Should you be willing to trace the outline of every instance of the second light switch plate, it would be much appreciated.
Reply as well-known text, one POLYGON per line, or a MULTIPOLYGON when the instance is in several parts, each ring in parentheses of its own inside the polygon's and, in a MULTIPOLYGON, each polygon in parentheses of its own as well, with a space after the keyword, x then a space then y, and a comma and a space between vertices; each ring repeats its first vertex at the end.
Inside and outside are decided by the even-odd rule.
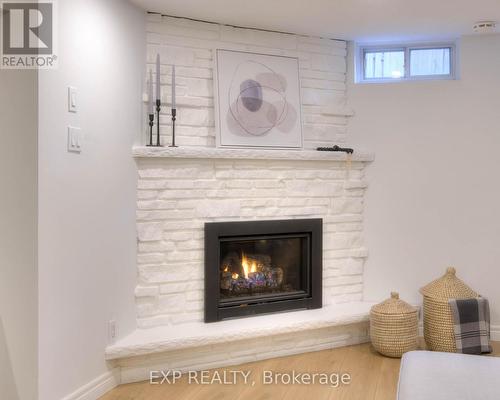
POLYGON ((82 136, 81 129, 76 127, 68 126, 68 150, 69 152, 80 153, 82 150, 82 136))

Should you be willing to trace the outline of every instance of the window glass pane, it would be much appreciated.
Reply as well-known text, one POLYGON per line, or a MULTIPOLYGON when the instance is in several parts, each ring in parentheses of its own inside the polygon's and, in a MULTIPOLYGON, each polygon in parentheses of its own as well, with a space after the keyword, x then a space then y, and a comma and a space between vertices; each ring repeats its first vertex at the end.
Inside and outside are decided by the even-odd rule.
POLYGON ((365 51, 364 56, 364 79, 383 79, 392 78, 396 79, 404 77, 404 64, 405 52, 402 50, 390 50, 386 51, 365 51))
POLYGON ((410 50, 410 76, 450 75, 451 71, 451 66, 450 62, 451 52, 451 48, 433 48, 431 49, 416 49, 410 50))

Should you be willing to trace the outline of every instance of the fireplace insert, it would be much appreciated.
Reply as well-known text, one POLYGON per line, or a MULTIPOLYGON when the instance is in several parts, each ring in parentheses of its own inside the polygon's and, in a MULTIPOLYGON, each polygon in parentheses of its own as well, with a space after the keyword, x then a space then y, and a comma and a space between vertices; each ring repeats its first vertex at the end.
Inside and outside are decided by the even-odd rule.
POLYGON ((212 322, 224 319, 289 310, 320 308, 322 304, 322 219, 296 219, 292 220, 257 221, 205 223, 205 322, 212 322))

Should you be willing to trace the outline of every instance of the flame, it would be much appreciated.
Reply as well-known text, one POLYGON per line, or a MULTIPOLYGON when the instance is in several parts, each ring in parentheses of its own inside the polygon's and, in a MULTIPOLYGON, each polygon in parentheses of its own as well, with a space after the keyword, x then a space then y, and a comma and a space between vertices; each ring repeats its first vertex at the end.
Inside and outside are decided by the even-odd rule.
POLYGON ((257 265, 255 261, 253 261, 252 264, 251 271, 249 272, 257 272, 257 265))
POLYGON ((226 265, 223 270, 223 272, 228 272, 229 271, 229 267, 230 266, 226 265))
POLYGON ((249 267, 248 259, 247 258, 243 252, 242 255, 242 261, 241 261, 245 278, 248 279, 249 267))
POLYGON ((239 275, 237 273, 233 273, 232 275, 232 279, 236 280, 237 278, 238 280, 239 275))
POLYGON ((249 273, 257 272, 257 261, 248 259, 244 253, 242 253, 242 259, 241 263, 243 268, 245 278, 248 279, 249 275, 249 273))

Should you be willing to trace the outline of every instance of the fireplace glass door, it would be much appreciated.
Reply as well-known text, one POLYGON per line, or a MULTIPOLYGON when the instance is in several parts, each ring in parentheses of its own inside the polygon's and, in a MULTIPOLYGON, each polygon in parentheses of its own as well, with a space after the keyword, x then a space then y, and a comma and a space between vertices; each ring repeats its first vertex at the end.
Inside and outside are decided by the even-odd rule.
POLYGON ((276 235, 254 238, 225 238, 220 241, 220 263, 219 267, 220 297, 221 305, 241 304, 246 301, 251 302, 258 301, 264 298, 277 298, 281 299, 302 297, 309 292, 308 259, 309 235, 276 235))

